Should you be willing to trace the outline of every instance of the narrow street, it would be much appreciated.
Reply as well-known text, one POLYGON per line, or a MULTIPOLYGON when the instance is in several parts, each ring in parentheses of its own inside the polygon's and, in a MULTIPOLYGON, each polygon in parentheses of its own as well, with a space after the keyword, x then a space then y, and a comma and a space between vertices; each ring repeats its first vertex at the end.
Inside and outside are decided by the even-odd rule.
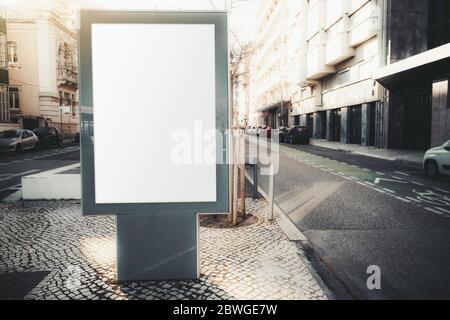
MULTIPOLYGON (((281 145, 280 170, 275 179, 275 203, 306 236, 324 268, 322 278, 329 278, 330 273, 338 285, 345 288, 350 297, 360 299, 434 299, 450 298, 450 275, 447 270, 450 263, 450 179, 427 180, 420 169, 396 163, 312 146, 289 146, 281 145), (366 283, 368 277, 367 268, 373 265, 379 266, 381 270, 381 290, 368 290, 366 283)), ((267 194, 268 177, 261 177, 260 185, 267 194)))
POLYGON ((79 146, 75 145, 65 145, 64 147, 57 149, 50 149, 31 151, 27 151, 17 155, 15 153, 11 154, 4 153, 0 155, 0 200, 4 200, 12 194, 21 189, 21 178, 24 176, 57 168, 76 163, 80 161, 79 146))

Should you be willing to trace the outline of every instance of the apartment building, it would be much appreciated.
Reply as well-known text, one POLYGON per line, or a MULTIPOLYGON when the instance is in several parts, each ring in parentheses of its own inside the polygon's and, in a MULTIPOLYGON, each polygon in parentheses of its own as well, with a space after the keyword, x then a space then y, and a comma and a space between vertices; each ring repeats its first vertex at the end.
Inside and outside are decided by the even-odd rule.
POLYGON ((8 49, 10 59, 9 63, 10 75, 10 91, 13 96, 15 112, 12 119, 21 124, 24 128, 31 129, 41 126, 54 126, 60 129, 64 136, 73 136, 79 129, 78 90, 77 47, 77 37, 75 19, 75 11, 70 6, 70 2, 65 0, 47 0, 32 2, 24 0, 19 0, 10 3, 7 8, 8 49), (61 105, 66 108, 60 109, 61 105))
POLYGON ((259 124, 266 124, 275 128, 280 125, 301 125, 309 128, 313 138, 348 144, 387 148, 423 150, 441 144, 450 138, 450 116, 448 98, 449 58, 450 2, 445 0, 411 0, 405 1, 383 0, 280 0, 267 2, 262 6, 256 44, 258 49, 252 59, 250 95, 255 108, 259 115, 259 124))
POLYGON ((304 36, 298 41, 305 42, 300 56, 306 63, 300 69, 300 81, 296 83, 293 94, 292 123, 308 127, 314 138, 340 142, 373 146, 377 145, 376 132, 383 125, 376 115, 380 113, 381 93, 379 85, 374 81, 371 74, 381 66, 381 6, 378 0, 311 0, 302 2, 300 19, 303 23, 301 32, 304 36))
POLYGON ((234 124, 246 127, 250 122, 249 116, 250 114, 250 92, 249 88, 250 82, 250 68, 251 54, 254 46, 250 43, 236 49, 239 49, 238 57, 232 57, 231 66, 231 81, 233 81, 233 108, 235 113, 233 116, 234 120, 234 124))
POLYGON ((289 47, 288 43, 296 43, 290 39, 294 37, 293 25, 299 13, 299 0, 271 0, 269 1, 261 1, 261 6, 258 13, 259 17, 258 21, 257 36, 255 43, 255 51, 251 59, 250 74, 251 105, 254 107, 259 116, 250 115, 249 117, 253 119, 253 125, 265 125, 275 128, 289 125, 289 111, 291 107, 291 98, 292 94, 291 75, 293 64, 299 63, 299 59, 293 59, 292 55, 295 54, 295 48, 289 47))

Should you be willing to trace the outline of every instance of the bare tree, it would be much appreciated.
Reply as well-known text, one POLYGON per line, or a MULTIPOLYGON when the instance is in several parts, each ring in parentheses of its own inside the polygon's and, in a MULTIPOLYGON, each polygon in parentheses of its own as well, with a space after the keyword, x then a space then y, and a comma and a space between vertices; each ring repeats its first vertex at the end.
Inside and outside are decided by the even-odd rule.
MULTIPOLYGON (((234 225, 238 225, 238 210, 245 218, 245 137, 243 140, 243 132, 240 132, 238 117, 238 112, 235 108, 234 99, 234 92, 235 88, 244 77, 248 76, 246 68, 241 68, 243 62, 250 57, 253 52, 253 45, 248 43, 243 44, 235 30, 230 30, 230 71, 231 119, 232 136, 230 140, 230 152, 232 163, 230 166, 230 209, 229 220, 234 225), (241 205, 238 209, 238 197, 241 201, 241 205), (238 188, 241 191, 238 195, 238 188), (244 157, 244 163, 241 162, 244 157), (239 180, 239 172, 241 177, 239 180)), ((243 3, 247 3, 252 0, 221 0, 222 8, 230 13, 243 3)), ((215 0, 208 0, 214 10, 219 10, 219 6, 215 0)))

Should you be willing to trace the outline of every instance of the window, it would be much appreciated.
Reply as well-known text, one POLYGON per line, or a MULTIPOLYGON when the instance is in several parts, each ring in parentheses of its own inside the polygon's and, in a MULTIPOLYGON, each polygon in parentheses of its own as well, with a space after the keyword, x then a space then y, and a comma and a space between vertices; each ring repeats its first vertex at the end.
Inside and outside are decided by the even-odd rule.
POLYGON ((6 34, 0 33, 0 68, 3 69, 7 69, 8 65, 7 64, 7 45, 6 34))
POLYGON ((7 56, 8 62, 14 64, 14 63, 18 63, 17 44, 15 41, 8 41, 7 44, 7 48, 8 52, 7 56))
POLYGON ((10 87, 9 90, 9 95, 10 109, 13 110, 19 110, 20 105, 19 94, 19 88, 17 87, 10 87))
POLYGON ((76 116, 76 101, 75 96, 76 95, 72 94, 72 104, 71 106, 72 116, 76 116))
POLYGON ((450 34, 448 31, 450 27, 450 2, 447 0, 429 0, 428 25, 428 49, 430 49, 446 44, 450 42, 450 34))
POLYGON ((10 111, 9 106, 8 91, 8 87, 5 85, 0 85, 0 121, 2 122, 6 122, 10 121, 10 111))

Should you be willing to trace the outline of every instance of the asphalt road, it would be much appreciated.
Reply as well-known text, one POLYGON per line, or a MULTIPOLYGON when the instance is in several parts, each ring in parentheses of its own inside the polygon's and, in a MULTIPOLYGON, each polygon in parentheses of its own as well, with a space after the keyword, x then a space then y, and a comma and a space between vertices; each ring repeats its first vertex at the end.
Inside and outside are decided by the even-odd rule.
POLYGON ((31 151, 25 151, 22 153, 17 155, 14 153, 0 153, 0 200, 4 200, 21 189, 21 178, 24 176, 50 170, 79 162, 80 161, 79 150, 79 146, 69 144, 60 148, 31 151))
MULTIPOLYGON (((280 167, 275 179, 275 202, 305 235, 322 266, 319 271, 338 298, 375 299, 450 299, 450 179, 444 178, 434 181, 426 179, 420 169, 388 161, 310 146, 281 146, 280 167), (374 265, 381 269, 381 290, 371 290, 367 289, 368 267, 374 265)), ((268 193, 268 177, 260 177, 260 186, 268 193)))

